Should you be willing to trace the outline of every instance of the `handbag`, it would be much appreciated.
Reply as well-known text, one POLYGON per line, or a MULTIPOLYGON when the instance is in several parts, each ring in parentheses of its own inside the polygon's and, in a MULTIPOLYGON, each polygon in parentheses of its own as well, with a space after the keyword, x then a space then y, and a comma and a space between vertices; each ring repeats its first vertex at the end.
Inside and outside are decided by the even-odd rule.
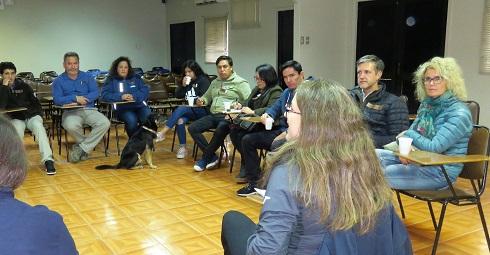
POLYGON ((252 115, 241 114, 232 120, 234 125, 239 127, 239 128, 249 132, 253 130, 256 126, 257 123, 241 119, 243 117, 247 117, 252 115))

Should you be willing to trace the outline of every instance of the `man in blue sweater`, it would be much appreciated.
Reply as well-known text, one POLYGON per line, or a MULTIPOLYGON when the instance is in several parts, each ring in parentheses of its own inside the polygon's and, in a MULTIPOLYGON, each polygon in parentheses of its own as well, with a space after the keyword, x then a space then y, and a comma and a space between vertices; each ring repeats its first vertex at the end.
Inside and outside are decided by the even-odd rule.
POLYGON ((63 64, 65 72, 55 79, 52 85, 53 99, 55 105, 64 106, 73 106, 74 108, 64 110, 62 117, 62 127, 75 139, 76 143, 72 148, 70 154, 69 161, 75 163, 88 158, 88 154, 92 151, 99 142, 110 127, 110 121, 101 113, 96 109, 94 104, 99 96, 99 91, 94 78, 86 73, 79 70, 79 57, 77 53, 73 52, 69 52, 64 55, 64 60, 63 64), (88 136, 84 136, 83 129, 84 124, 90 126, 92 130, 88 136))

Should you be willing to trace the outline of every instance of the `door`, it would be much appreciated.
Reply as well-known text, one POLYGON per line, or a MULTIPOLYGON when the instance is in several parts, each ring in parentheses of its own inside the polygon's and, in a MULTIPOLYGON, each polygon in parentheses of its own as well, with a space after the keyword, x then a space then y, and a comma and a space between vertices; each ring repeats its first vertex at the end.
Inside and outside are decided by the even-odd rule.
POLYGON ((171 69, 173 73, 181 74, 184 71, 180 69, 182 65, 186 60, 195 59, 195 26, 194 22, 187 22, 185 23, 170 24, 170 35, 171 57, 171 69))
POLYGON ((386 66, 382 77, 387 81, 387 90, 397 95, 405 94, 408 98, 408 105, 410 113, 416 113, 419 104, 414 95, 415 87, 412 83, 413 73, 419 65, 433 57, 444 55, 448 0, 400 0, 396 1, 386 0, 358 2, 357 44, 356 51, 357 58, 367 54, 373 54, 378 56, 384 61, 386 66))
POLYGON ((293 59, 293 44, 294 22, 294 10, 287 10, 285 11, 278 11, 278 34, 277 69, 285 62, 293 59))

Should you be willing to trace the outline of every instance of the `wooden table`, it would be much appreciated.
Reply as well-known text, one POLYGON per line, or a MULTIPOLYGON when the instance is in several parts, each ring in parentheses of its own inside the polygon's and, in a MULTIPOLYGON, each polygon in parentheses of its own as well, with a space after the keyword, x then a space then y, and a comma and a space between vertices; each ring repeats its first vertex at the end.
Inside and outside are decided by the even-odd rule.
POLYGON ((47 97, 42 97, 43 100, 47 101, 51 101, 51 103, 54 99, 53 96, 45 96, 47 97))
POLYGON ((398 152, 394 152, 395 155, 424 166, 439 166, 444 176, 453 195, 456 196, 456 193, 453 186, 451 181, 444 167, 444 164, 465 163, 489 161, 489 157, 485 155, 458 155, 452 156, 448 155, 444 155, 432 152, 424 151, 411 151, 408 155, 403 155, 398 152))
POLYGON ((13 108, 0 110, 0 113, 11 113, 16 112, 25 111, 28 109, 25 107, 19 107, 17 108, 13 108))
POLYGON ((111 104, 115 105, 126 104, 133 103, 136 101, 132 100, 128 100, 130 101, 124 101, 112 102, 111 104))
POLYGON ((248 117, 243 117, 240 119, 256 123, 261 123, 262 121, 260 116, 252 116, 248 117))
POLYGON ((103 105, 113 105, 114 110, 115 109, 117 105, 121 105, 133 103, 136 101, 132 100, 128 100, 130 101, 125 101, 109 102, 105 102, 101 101, 100 104, 103 105))
POLYGON ((77 109, 83 108, 86 106, 80 105, 54 105, 53 108, 60 110, 64 110, 77 109))
POLYGON ((403 155, 398 152, 394 152, 394 154, 401 157, 424 166, 435 165, 451 164, 456 163, 463 163, 476 162, 487 161, 490 159, 485 155, 463 155, 453 156, 440 154, 432 152, 424 151, 412 151, 407 155, 403 155))

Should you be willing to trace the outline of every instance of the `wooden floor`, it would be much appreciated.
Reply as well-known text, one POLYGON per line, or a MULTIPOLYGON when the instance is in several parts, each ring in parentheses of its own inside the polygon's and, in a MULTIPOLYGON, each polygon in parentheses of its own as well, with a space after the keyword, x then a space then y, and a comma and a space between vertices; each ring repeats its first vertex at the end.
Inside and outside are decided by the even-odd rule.
MULTIPOLYGON (((111 156, 105 158, 100 145, 90 156, 90 160, 77 164, 67 164, 64 150, 62 156, 55 155, 57 162, 57 175, 47 177, 39 164, 39 152, 32 138, 26 135, 25 140, 31 164, 26 182, 16 192, 16 197, 32 205, 43 204, 61 214, 73 237, 80 254, 223 254, 220 239, 221 221, 223 213, 229 210, 240 210, 257 222, 261 205, 249 199, 237 197, 234 192, 243 185, 235 184, 233 176, 237 173, 229 174, 226 161, 220 169, 198 173, 192 169, 193 161, 190 157, 183 160, 176 159, 174 153, 170 152, 171 133, 164 142, 158 144, 154 159, 157 169, 106 171, 94 171, 94 166, 101 164, 115 164, 118 160, 114 146, 111 146, 111 156)), ((461 207, 449 206, 437 254, 489 254, 476 207, 461 207)), ((430 254, 435 233, 426 204, 408 198, 404 200, 407 217, 404 221, 410 234, 415 254, 430 254)), ((490 198, 487 193, 483 199, 485 213, 490 220, 490 198)))

